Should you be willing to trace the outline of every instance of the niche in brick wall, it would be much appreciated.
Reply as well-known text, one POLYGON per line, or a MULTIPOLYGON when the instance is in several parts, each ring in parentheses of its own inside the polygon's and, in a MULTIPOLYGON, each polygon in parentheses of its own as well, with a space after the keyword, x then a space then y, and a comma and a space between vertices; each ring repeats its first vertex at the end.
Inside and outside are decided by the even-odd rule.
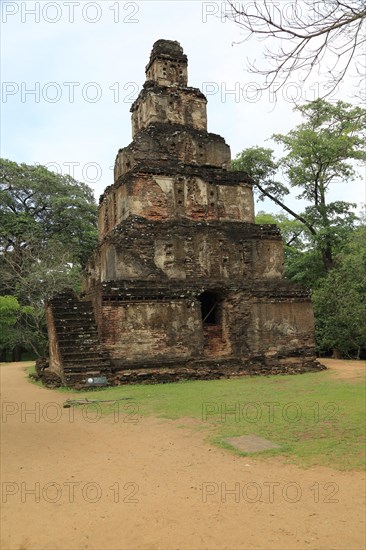
POLYGON ((199 297, 201 304, 201 309, 202 323, 205 325, 221 325, 221 298, 219 293, 210 291, 204 291, 199 297))

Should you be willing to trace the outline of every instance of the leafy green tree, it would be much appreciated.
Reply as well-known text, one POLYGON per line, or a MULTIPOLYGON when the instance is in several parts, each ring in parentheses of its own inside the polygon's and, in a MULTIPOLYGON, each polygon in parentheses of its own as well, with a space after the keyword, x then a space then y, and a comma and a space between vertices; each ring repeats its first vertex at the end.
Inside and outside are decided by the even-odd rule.
POLYGON ((335 104, 328 103, 323 100, 319 100, 296 108, 306 121, 286 135, 278 134, 273 135, 274 140, 284 146, 287 155, 280 161, 291 187, 301 189, 299 197, 310 202, 310 206, 306 208, 304 217, 308 222, 309 229, 314 235, 322 254, 325 269, 328 270, 333 267, 333 250, 336 244, 342 241, 348 231, 353 225, 355 217, 351 209, 357 205, 342 201, 327 203, 327 193, 331 184, 336 181, 345 183, 356 179, 358 175, 351 161, 366 161, 365 142, 366 110, 340 101, 335 104))
POLYGON ((36 307, 43 307, 45 301, 61 289, 68 287, 79 291, 82 272, 80 266, 76 263, 72 253, 65 244, 53 240, 45 243, 29 239, 27 245, 20 254, 16 254, 13 250, 9 250, 1 256, 0 267, 0 291, 4 294, 10 292, 18 298, 22 305, 32 305, 36 307))
POLYGON ((274 158, 272 149, 257 147, 244 150, 233 162, 233 169, 247 171, 252 177, 259 192, 259 199, 267 197, 304 225, 317 250, 321 255, 325 273, 333 267, 333 254, 355 222, 354 204, 342 201, 328 202, 327 194, 332 183, 353 181, 359 176, 354 163, 366 161, 365 140, 366 110, 340 101, 332 104, 320 99, 294 109, 301 113, 305 121, 286 135, 276 134, 272 138, 284 147, 286 155, 277 162, 274 158), (286 205, 285 198, 290 192, 290 187, 302 190, 298 198, 305 199, 309 203, 304 212, 298 212, 286 205), (287 185, 277 180, 275 175, 281 167, 287 180, 287 185))
POLYGON ((12 359, 16 361, 21 359, 21 351, 25 349, 37 355, 44 353, 47 345, 47 336, 44 324, 43 312, 38 308, 34 308, 31 306, 21 306, 18 301, 14 296, 0 296, 0 350, 1 360, 6 360, 8 350, 12 351, 12 359))
POLYGON ((0 294, 12 299, 17 301, 19 308, 16 313, 16 323, 11 325, 8 333, 12 335, 7 344, 31 350, 38 355, 43 354, 47 340, 44 316, 44 302, 56 292, 66 288, 79 289, 82 269, 97 241, 97 208, 92 191, 87 185, 74 180, 69 176, 58 175, 41 166, 31 166, 1 159, 0 164, 0 294))
POLYGON ((360 358, 362 350, 366 353, 366 227, 364 226, 356 229, 349 241, 335 259, 335 266, 321 282, 320 286, 313 293, 313 300, 316 322, 317 344, 320 352, 326 353, 333 349, 333 357, 353 357, 360 358))
POLYGON ((261 224, 275 224, 280 228, 284 243, 285 249, 285 256, 291 247, 295 247, 299 250, 304 250, 309 242, 309 236, 305 226, 297 220, 292 220, 284 214, 279 214, 267 213, 263 211, 259 211, 255 219, 256 223, 261 224))
POLYGON ((256 217, 256 223, 265 223, 276 224, 280 229, 284 240, 285 260, 285 277, 294 282, 302 283, 311 286, 316 325, 316 336, 318 353, 327 355, 331 354, 337 358, 362 358, 366 353, 366 224, 361 224, 350 229, 335 253, 333 267, 329 272, 325 272, 322 262, 322 257, 305 231, 301 231, 301 223, 282 214, 271 214, 260 211, 256 217))
POLYGON ((47 243, 51 241, 66 245, 73 255, 75 261, 84 266, 95 245, 97 237, 96 222, 97 208, 92 191, 86 184, 76 181, 68 175, 62 175, 54 173, 39 165, 32 166, 0 159, 0 243, 1 251, 13 250, 16 255, 21 255, 22 251, 36 241, 40 243, 47 243))
POLYGON ((13 349, 18 342, 17 332, 15 327, 20 307, 17 299, 13 296, 0 296, 0 351, 3 359, 7 349, 13 349))
POLYGON ((261 213, 257 216, 257 223, 276 223, 280 228, 285 242, 285 276, 295 282, 304 283, 312 287, 318 347, 321 353, 333 352, 334 356, 348 357, 353 356, 360 357, 366 348, 365 326, 366 264, 365 227, 357 227, 353 204, 342 201, 328 201, 329 190, 334 182, 349 183, 357 178, 356 164, 366 161, 365 134, 366 110, 341 102, 330 104, 321 99, 296 108, 304 118, 302 123, 286 135, 276 134, 272 138, 285 149, 285 156, 277 161, 274 157, 273 150, 268 148, 253 147, 242 152, 233 162, 233 168, 246 171, 253 178, 259 199, 269 198, 284 210, 286 214, 272 215, 261 213), (304 199, 308 204, 302 212, 289 207, 287 198, 292 188, 300 191, 298 198, 304 199), (278 175, 281 169, 284 176, 281 181, 278 175))

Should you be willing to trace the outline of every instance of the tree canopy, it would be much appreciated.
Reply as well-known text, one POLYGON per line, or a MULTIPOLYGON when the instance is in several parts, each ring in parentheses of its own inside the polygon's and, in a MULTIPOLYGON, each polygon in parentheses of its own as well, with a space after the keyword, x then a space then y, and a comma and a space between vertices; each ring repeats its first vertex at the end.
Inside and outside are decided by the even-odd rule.
POLYGON ((310 239, 301 223, 290 219, 285 214, 271 214, 260 211, 256 217, 256 223, 271 223, 279 226, 284 241, 285 261, 285 277, 293 282, 305 284, 312 289, 312 299, 314 307, 317 349, 320 354, 332 354, 336 357, 352 358, 359 358, 366 353, 366 226, 362 222, 349 227, 337 249, 334 255, 334 265, 328 273, 324 272, 321 255, 314 242, 310 239))
POLYGON ((349 227, 353 225, 355 218, 353 208, 357 205, 344 201, 328 201, 328 192, 333 182, 350 182, 360 177, 355 167, 355 163, 363 163, 366 159, 365 142, 366 110, 340 101, 334 104, 320 99, 305 105, 294 107, 306 120, 287 134, 276 134, 271 137, 275 142, 283 146, 286 155, 276 161, 271 148, 253 147, 245 150, 236 157, 232 164, 234 170, 246 170, 253 178, 261 200, 266 196, 304 225, 310 238, 317 242, 317 248, 321 253, 325 271, 332 267, 334 247, 341 241, 349 227), (303 213, 290 207, 286 203, 286 196, 290 194, 290 189, 299 189, 298 198, 307 200, 308 204, 303 213), (281 181, 277 175, 281 168, 286 182, 281 181))
POLYGON ((85 184, 74 180, 71 176, 57 174, 40 165, 33 165, 19 164, 8 160, 0 159, 0 250, 5 251, 13 250, 17 253, 31 245, 35 240, 39 243, 47 243, 53 240, 66 245, 72 251, 75 259, 83 266, 86 262, 95 244, 96 232, 96 213, 97 209, 92 190, 85 184))
POLYGON ((275 158, 273 149, 255 146, 242 151, 232 163, 234 169, 247 171, 254 180, 258 201, 268 198, 284 210, 279 214, 258 213, 256 223, 275 223, 280 227, 284 242, 285 260, 285 277, 291 281, 308 285, 312 289, 316 328, 317 345, 319 353, 345 357, 359 357, 366 353, 365 319, 366 315, 366 255, 366 243, 365 222, 357 219, 354 204, 344 201, 328 199, 334 182, 346 184, 360 177, 356 167, 366 160, 365 142, 366 110, 340 101, 332 104, 321 99, 295 108, 302 114, 303 122, 287 134, 276 134, 271 138, 284 149, 282 158, 275 158), (295 208, 293 200, 289 201, 294 190, 298 192, 297 198, 303 199, 305 206, 295 208))
POLYGON ((330 349, 335 350, 336 357, 353 357, 360 358, 362 350, 366 351, 366 226, 361 226, 351 232, 349 238, 335 260, 335 266, 317 288, 313 291, 313 300, 316 323, 317 343, 320 352, 326 352, 330 349))
POLYGON ((86 185, 68 176, 56 174, 39 165, 33 166, 0 159, 0 294, 3 301, 2 314, 11 302, 13 310, 11 318, 15 315, 16 319, 7 332, 12 335, 13 345, 21 346, 41 354, 47 341, 44 323, 44 302, 56 292, 66 287, 78 289, 80 285, 81 272, 97 241, 97 209, 92 190, 86 185))

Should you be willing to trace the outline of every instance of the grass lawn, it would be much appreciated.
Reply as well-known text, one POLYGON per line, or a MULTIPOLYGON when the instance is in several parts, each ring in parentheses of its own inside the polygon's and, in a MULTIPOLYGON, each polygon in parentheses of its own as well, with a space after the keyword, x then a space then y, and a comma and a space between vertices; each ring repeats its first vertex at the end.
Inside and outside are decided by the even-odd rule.
POLYGON ((224 441, 227 437, 254 434, 267 438, 280 445, 279 449, 250 454, 263 457, 281 455, 302 466, 322 465, 344 470, 364 468, 365 462, 365 390, 364 381, 350 382, 331 378, 327 371, 293 376, 247 377, 227 380, 183 382, 166 384, 121 386, 84 392, 75 392, 75 399, 119 399, 127 397, 133 399, 110 404, 88 405, 90 417, 94 414, 117 414, 120 422, 136 422, 139 416, 156 416, 171 419, 182 419, 182 427, 188 418, 199 419, 194 425, 195 429, 207 430, 206 435, 210 442, 244 456, 224 441))

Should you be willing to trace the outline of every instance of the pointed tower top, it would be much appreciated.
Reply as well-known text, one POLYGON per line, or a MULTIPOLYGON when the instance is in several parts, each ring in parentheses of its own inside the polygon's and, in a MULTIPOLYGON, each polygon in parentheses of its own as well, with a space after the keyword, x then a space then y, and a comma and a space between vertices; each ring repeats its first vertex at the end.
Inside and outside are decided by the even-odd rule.
POLYGON ((146 68, 146 77, 148 81, 152 81, 159 85, 166 86, 187 86, 188 77, 187 70, 188 61, 179 42, 175 41, 160 39, 154 43, 150 56, 150 60, 146 68))

